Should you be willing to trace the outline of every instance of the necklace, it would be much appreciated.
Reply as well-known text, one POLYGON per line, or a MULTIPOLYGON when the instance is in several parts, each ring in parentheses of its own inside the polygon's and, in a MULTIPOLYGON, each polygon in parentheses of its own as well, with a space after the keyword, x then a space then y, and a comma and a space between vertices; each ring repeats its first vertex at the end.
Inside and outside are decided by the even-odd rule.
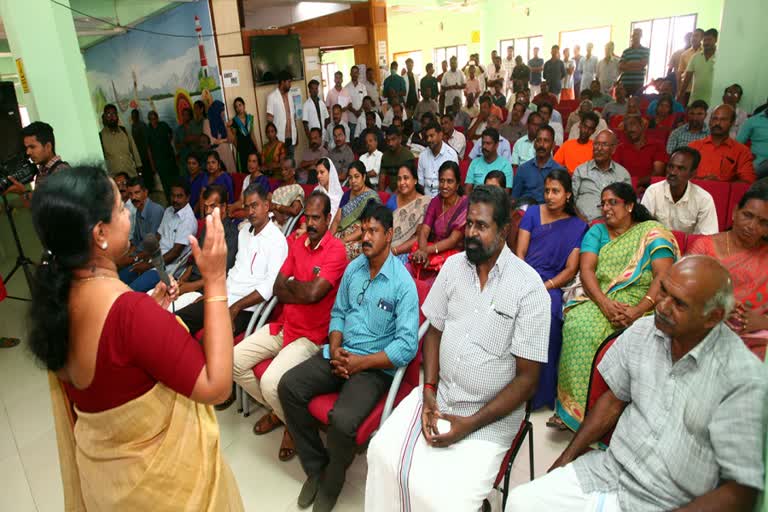
POLYGON ((122 281, 117 277, 110 276, 106 276, 98 275, 100 276, 95 276, 86 278, 82 278, 74 279, 73 281, 78 283, 82 283, 94 280, 103 279, 109 280, 113 280, 122 281))

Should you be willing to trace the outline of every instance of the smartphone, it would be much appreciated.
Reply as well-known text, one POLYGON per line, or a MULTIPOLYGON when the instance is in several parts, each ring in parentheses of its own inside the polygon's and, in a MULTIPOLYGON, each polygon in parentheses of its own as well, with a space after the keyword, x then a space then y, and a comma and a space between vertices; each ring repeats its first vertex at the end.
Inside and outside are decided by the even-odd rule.
POLYGON ((451 425, 449 421, 444 419, 438 419, 437 422, 437 429, 439 434, 444 434, 450 432, 451 428, 451 425))

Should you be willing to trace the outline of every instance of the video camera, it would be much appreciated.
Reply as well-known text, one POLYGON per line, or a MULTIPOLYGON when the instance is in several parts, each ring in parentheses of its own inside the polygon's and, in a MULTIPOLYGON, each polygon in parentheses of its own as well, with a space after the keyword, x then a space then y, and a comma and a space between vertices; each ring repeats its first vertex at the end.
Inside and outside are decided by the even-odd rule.
POLYGON ((25 153, 19 153, 0 163, 0 194, 5 193, 7 189, 14 184, 9 178, 13 178, 23 184, 30 183, 35 177, 39 171, 38 167, 29 160, 25 153))

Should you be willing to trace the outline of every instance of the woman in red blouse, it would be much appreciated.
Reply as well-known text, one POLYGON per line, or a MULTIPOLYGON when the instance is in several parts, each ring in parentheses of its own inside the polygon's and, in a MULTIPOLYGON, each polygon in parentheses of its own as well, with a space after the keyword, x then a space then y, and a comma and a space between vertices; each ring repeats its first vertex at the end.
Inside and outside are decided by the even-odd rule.
POLYGON ((30 345, 34 354, 48 369, 67 509, 110 510, 242 510, 242 504, 233 475, 221 457, 218 425, 211 405, 226 400, 231 388, 233 339, 225 285, 226 246, 218 211, 206 218, 207 239, 203 250, 190 238, 193 254, 205 282, 205 333, 201 347, 165 308, 177 293, 174 282, 170 291, 161 283, 151 295, 132 292, 117 276, 116 262, 129 248, 130 218, 114 182, 99 168, 79 167, 52 176, 37 190, 32 203, 33 223, 47 253, 34 281, 32 293, 30 345))

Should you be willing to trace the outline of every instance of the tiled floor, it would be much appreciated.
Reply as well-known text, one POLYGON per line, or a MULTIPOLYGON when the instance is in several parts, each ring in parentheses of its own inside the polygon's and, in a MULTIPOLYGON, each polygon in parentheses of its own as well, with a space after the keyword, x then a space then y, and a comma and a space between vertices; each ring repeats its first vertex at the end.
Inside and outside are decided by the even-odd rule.
MULTIPOLYGON (((45 373, 35 364, 24 345, 10 349, 0 349, 0 510, 19 512, 58 512, 64 509, 55 434, 45 373)), ((283 464, 276 459, 282 434, 280 430, 258 438, 251 433, 252 425, 264 412, 257 408, 248 419, 236 414, 234 406, 218 415, 225 458, 236 476, 247 511, 298 511, 295 504, 304 476, 297 459, 283 464)), ((544 425, 549 411, 539 411, 533 415, 536 475, 543 474, 569 441, 569 434, 553 432, 544 425)), ((363 510, 366 464, 364 456, 358 456, 349 472, 347 483, 336 508, 339 512, 363 510)), ((6 299, 0 305, 0 336, 24 336, 27 304, 6 299)), ((512 473, 513 485, 528 480, 527 446, 524 446, 512 473)), ((0 241, 7 254, 15 255, 7 239, 7 219, 0 215, 0 241)), ((27 295, 23 276, 13 277, 8 289, 12 294, 27 295)), ((0 260, 0 272, 5 275, 13 262, 0 260)), ((23 218, 20 227, 26 242, 29 231, 27 222, 23 218)), ((495 492, 492 500, 497 501, 498 497, 495 492)), ((493 507, 499 510, 499 501, 493 507)))

